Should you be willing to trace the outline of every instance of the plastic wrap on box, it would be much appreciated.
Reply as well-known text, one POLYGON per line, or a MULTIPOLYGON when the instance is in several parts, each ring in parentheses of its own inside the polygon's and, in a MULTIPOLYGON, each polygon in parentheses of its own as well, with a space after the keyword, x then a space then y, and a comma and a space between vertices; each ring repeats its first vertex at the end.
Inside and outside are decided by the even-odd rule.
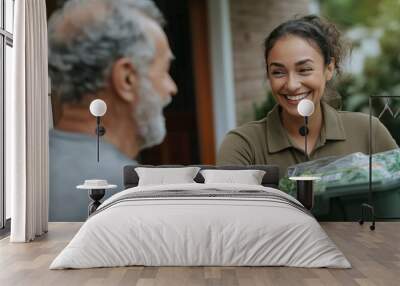
MULTIPOLYGON (((316 195, 324 192, 328 188, 361 184, 369 182, 369 155, 358 152, 341 157, 327 157, 295 165, 288 168, 288 175, 280 180, 280 189, 294 196, 296 192, 296 183, 287 179, 291 176, 304 176, 308 175, 317 176, 322 179, 314 182, 314 191, 316 195)), ((373 154, 372 159, 372 183, 385 182, 400 178, 400 149, 395 149, 385 152, 373 154)))

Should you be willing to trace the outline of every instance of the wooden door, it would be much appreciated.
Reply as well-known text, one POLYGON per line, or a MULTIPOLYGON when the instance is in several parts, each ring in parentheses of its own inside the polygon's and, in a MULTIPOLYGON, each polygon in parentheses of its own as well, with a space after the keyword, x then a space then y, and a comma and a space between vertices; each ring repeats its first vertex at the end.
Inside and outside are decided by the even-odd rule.
POLYGON ((178 93, 173 99, 172 103, 165 109, 164 113, 166 118, 167 134, 165 141, 160 145, 141 152, 139 159, 140 163, 151 164, 215 164, 215 151, 211 87, 208 45, 207 9, 205 0, 178 0, 174 1, 162 0, 155 0, 156 4, 162 11, 167 22, 165 29, 173 52, 176 58, 171 68, 171 74, 178 86, 178 93))

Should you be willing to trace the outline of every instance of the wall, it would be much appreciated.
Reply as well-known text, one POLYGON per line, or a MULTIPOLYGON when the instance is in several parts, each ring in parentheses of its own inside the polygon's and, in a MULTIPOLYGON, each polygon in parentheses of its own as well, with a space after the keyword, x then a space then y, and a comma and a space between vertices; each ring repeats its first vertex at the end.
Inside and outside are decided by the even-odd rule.
POLYGON ((308 13, 309 7, 309 0, 230 0, 230 11, 233 48, 234 74, 236 107, 236 120, 237 126, 253 119, 253 104, 262 102, 264 100, 268 86, 265 77, 263 51, 263 42, 265 38, 273 28, 283 21, 292 18, 295 14, 303 15, 308 13))

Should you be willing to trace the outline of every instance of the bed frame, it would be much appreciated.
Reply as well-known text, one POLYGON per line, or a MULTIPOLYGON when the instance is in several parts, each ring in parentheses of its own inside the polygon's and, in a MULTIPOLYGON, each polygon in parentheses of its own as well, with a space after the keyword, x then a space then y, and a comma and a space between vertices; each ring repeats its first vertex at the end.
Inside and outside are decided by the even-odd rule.
MULTIPOLYGON (((267 187, 278 188, 279 182, 279 170, 278 166, 274 165, 260 165, 238 166, 231 166, 233 165, 225 166, 201 165, 189 165, 199 167, 202 169, 210 169, 233 170, 244 170, 255 169, 267 171, 262 180, 262 185, 267 187)), ((158 166, 146 165, 126 165, 123 170, 124 184, 124 189, 135 187, 138 185, 139 178, 135 170, 136 167, 161 167, 165 168, 172 167, 186 167, 182 165, 162 165, 158 166)), ((204 183, 204 179, 200 173, 193 179, 198 183, 204 183)))

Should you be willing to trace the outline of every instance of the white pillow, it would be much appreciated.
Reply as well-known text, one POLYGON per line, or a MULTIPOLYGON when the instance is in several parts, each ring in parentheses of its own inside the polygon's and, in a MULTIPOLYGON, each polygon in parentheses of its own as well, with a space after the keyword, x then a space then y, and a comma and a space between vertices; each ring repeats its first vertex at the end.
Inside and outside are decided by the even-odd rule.
POLYGON ((194 167, 164 168, 154 168, 138 167, 134 169, 137 173, 139 178, 138 186, 155 185, 174 184, 195 183, 194 179, 200 169, 199 167, 194 167))
POLYGON ((200 172, 204 178, 206 183, 227 183, 244 184, 257 185, 261 185, 263 177, 266 172, 261 170, 229 170, 207 169, 200 172))

